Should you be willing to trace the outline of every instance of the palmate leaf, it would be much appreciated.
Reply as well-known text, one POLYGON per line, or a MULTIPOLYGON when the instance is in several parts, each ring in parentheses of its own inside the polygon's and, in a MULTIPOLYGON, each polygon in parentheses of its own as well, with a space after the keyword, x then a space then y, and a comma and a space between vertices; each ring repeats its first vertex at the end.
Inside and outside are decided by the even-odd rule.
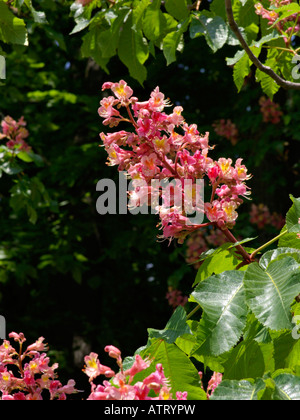
POLYGON ((187 323, 186 317, 186 313, 182 306, 179 306, 174 312, 172 316, 168 322, 164 330, 148 329, 149 338, 159 338, 163 339, 168 343, 174 343, 177 338, 185 334, 190 334, 191 331, 187 323))
POLYGON ((217 356, 231 349, 238 341, 241 336, 246 323, 248 309, 245 301, 243 281, 244 273, 234 270, 230 271, 226 271, 218 275, 212 276, 200 283, 192 294, 193 299, 200 304, 204 311, 204 313, 200 321, 197 332, 197 343, 193 349, 192 353, 217 356))
POLYGON ((145 80, 147 76, 147 71, 144 64, 147 59, 149 55, 149 49, 146 41, 143 35, 141 30, 132 30, 133 23, 133 19, 130 15, 123 27, 122 35, 120 38, 118 49, 118 54, 121 61, 126 65, 129 70, 130 75, 137 80, 142 84, 145 80))
POLYGON ((287 373, 281 373, 276 376, 273 374, 273 378, 259 378, 254 381, 242 380, 241 381, 235 380, 223 380, 218 386, 209 400, 300 400, 300 377, 287 373))
POLYGON ((139 380, 143 380, 143 377, 148 376, 154 369, 157 363, 161 363, 164 369, 164 375, 168 378, 172 391, 173 398, 177 397, 175 392, 180 391, 182 392, 187 391, 189 400, 206 400, 206 393, 200 387, 198 371, 187 355, 174 344, 169 344, 162 340, 155 339, 150 346, 140 352, 141 357, 145 358, 146 357, 154 361, 150 367, 136 376, 135 379, 139 380))
POLYGON ((294 233, 300 232, 300 198, 294 198, 291 194, 290 197, 293 202, 293 204, 286 216, 286 222, 287 228, 289 233, 296 232, 294 233))
POLYGON ((292 256, 286 256, 288 257, 272 261, 268 266, 266 270, 261 267, 258 263, 253 263, 249 265, 245 273, 244 279, 244 283, 246 295, 246 301, 252 311, 260 322, 267 327, 273 330, 292 329, 293 327, 291 313, 291 305, 294 299, 300 292, 300 266, 292 256))

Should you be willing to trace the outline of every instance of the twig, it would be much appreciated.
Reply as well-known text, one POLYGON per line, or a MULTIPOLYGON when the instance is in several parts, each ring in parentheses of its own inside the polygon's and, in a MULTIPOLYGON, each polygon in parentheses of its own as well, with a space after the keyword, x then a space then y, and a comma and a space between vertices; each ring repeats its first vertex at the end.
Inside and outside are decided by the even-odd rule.
POLYGON ((231 0, 225 0, 226 14, 227 14, 228 22, 232 30, 235 34, 243 48, 254 65, 260 70, 268 75, 281 87, 287 90, 300 90, 300 83, 296 83, 288 81, 282 78, 269 67, 262 64, 259 59, 255 56, 248 45, 239 29, 237 24, 234 19, 232 8, 232 4, 231 0))

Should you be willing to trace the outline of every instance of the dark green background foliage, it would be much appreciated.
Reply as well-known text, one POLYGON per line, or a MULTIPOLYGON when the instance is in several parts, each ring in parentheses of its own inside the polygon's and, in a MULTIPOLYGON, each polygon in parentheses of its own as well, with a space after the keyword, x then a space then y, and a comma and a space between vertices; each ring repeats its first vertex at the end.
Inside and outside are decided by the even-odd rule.
MULTIPOLYGON (((96 182, 103 178, 119 179, 116 169, 105 165, 106 153, 100 146, 99 132, 107 130, 96 112, 102 97, 101 87, 104 82, 125 79, 141 100, 146 100, 157 85, 174 104, 182 104, 187 122, 198 124, 200 132, 211 131, 211 144, 216 144, 212 157, 242 158, 253 176, 250 182, 253 204, 265 203, 274 211, 285 214, 290 206, 289 193, 299 197, 299 148, 300 98, 298 93, 279 91, 273 98, 280 105, 284 115, 279 125, 263 123, 258 102, 263 93, 251 72, 239 94, 232 78, 232 68, 226 65, 225 58, 234 56, 237 46, 227 45, 215 54, 202 36, 191 39, 188 31, 184 35, 184 50, 176 53, 177 60, 167 66, 165 53, 158 48, 146 60, 147 79, 141 84, 130 76, 128 69, 118 56, 113 55, 105 65, 108 74, 95 61, 81 54, 82 38, 89 34, 90 28, 69 36, 74 27, 74 19, 70 12, 71 1, 42 0, 33 4, 37 11, 45 12, 47 24, 41 14, 35 17, 25 3, 19 15, 27 23, 29 46, 1 42, 1 50, 7 61, 7 78, 0 86, 0 119, 7 115, 17 119, 23 115, 30 133, 28 141, 34 151, 43 158, 43 165, 24 164, 24 170, 29 179, 37 178, 44 186, 47 196, 37 192, 32 204, 36 211, 36 220, 31 223, 21 197, 10 203, 10 192, 16 180, 4 173, 0 181, 0 313, 6 317, 8 331, 23 331, 29 342, 42 335, 50 345, 54 359, 60 363, 62 377, 75 377, 81 388, 87 385, 87 380, 74 363, 72 354, 74 337, 80 335, 100 356, 100 360, 110 364, 103 352, 104 345, 111 344, 120 347, 124 355, 130 355, 147 341, 147 327, 162 329, 173 312, 165 297, 170 284, 189 294, 196 272, 185 263, 185 246, 157 242, 157 218, 153 215, 99 215, 96 211, 96 182), (213 133, 212 123, 221 118, 230 118, 239 128, 239 142, 235 145, 213 133)), ((241 207, 235 234, 244 237, 256 236, 255 228, 249 224, 250 202, 241 207)), ((257 245, 273 235, 274 231, 263 231, 257 245)), ((209 9, 209 2, 203 0, 201 9, 209 9)))

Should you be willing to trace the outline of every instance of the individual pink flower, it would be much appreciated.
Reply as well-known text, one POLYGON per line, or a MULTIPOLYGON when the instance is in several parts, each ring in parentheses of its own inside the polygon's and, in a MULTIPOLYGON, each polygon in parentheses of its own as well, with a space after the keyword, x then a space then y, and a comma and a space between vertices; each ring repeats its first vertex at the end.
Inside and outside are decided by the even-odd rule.
POLYGON ((133 93, 132 89, 130 88, 124 80, 122 80, 118 83, 114 83, 111 87, 111 89, 119 100, 120 100, 122 104, 127 104, 128 100, 129 100, 133 93))

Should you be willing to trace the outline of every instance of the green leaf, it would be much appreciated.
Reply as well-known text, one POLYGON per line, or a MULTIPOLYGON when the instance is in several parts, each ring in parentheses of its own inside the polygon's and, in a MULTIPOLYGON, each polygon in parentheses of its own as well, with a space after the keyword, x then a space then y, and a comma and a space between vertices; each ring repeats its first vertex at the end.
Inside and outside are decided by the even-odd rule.
POLYGON ((33 160, 28 153, 23 151, 24 152, 19 152, 17 155, 17 157, 21 160, 25 162, 33 162, 33 160))
POLYGON ((187 20, 177 26, 177 30, 172 32, 168 33, 163 40, 163 53, 166 59, 167 63, 169 66, 172 62, 176 61, 176 53, 183 38, 183 34, 186 30, 189 23, 189 22, 188 18, 187 20))
POLYGON ((244 280, 246 295, 246 301, 252 311, 260 322, 264 325, 274 330, 288 329, 292 329, 291 316, 291 304, 293 300, 300 292, 300 273, 299 269, 300 265, 296 262, 294 258, 288 256, 282 259, 273 261, 269 264, 266 271, 257 263, 253 263, 249 265, 245 273, 244 280))
POLYGON ((300 232, 300 198, 294 198, 291 194, 290 197, 293 202, 293 204, 286 216, 286 223, 288 230, 288 232, 292 233, 293 232, 297 233, 300 232))
POLYGON ((6 43, 18 44, 28 46, 28 39, 27 32, 25 24, 23 20, 16 17, 14 15, 8 8, 6 4, 2 1, 0 1, 0 39, 6 43))
POLYGON ((32 4, 32 0, 25 0, 25 3, 31 12, 32 15, 35 22, 39 24, 48 24, 45 13, 41 11, 36 11, 32 4))
POLYGON ((144 14, 144 13, 147 8, 151 3, 151 1, 149 0, 141 0, 137 1, 132 13, 132 29, 135 30, 141 30, 142 26, 142 21, 144 14))
MULTIPOLYGON (((258 69, 256 69, 256 79, 261 85, 263 92, 272 100, 274 95, 277 93, 280 88, 280 87, 270 76, 258 69)), ((269 62, 264 64, 274 69, 275 63, 275 62, 271 63, 269 62)))
MULTIPOLYGON (((224 368, 224 379, 235 379, 239 380, 245 378, 255 378, 260 377, 264 374, 265 370, 265 362, 263 354, 261 348, 262 345, 253 340, 247 340, 241 342, 233 349, 231 351, 225 363, 223 364, 224 368)), ((271 355, 269 350, 268 354, 268 358, 271 358, 271 355)), ((271 342, 270 344, 271 348, 272 346, 271 342)))
POLYGON ((273 396, 273 400, 300 400, 300 377, 295 376, 291 374, 284 373, 275 377, 274 380, 276 386, 274 392, 273 396))
POLYGON ((22 170, 22 169, 14 160, 12 161, 4 162, 0 167, 6 174, 11 175, 15 175, 21 172, 22 170))
POLYGON ((128 19, 123 27, 122 35, 120 38, 118 49, 118 54, 121 61, 126 65, 129 70, 130 75, 137 80, 142 84, 145 80, 147 76, 147 71, 144 64, 147 59, 149 55, 149 50, 146 41, 143 37, 142 31, 132 29, 133 19, 132 21, 132 14, 128 19))
POLYGON ((260 379, 255 383, 245 380, 237 381, 239 380, 224 380, 219 384, 210 398, 210 400, 258 400, 258 395, 259 391, 262 391, 265 387, 264 380, 260 379))
POLYGON ((196 278, 193 286, 197 284, 213 274, 218 274, 224 271, 232 270, 236 268, 240 261, 237 257, 233 248, 230 252, 229 249, 233 247, 231 243, 226 243, 220 247, 215 250, 211 250, 207 255, 201 255, 200 260, 204 260, 197 272, 196 278))
MULTIPOLYGON (((278 243, 278 246, 281 247, 287 247, 295 249, 300 250, 300 239, 297 235, 297 233, 286 233, 285 235, 281 237, 278 243)), ((287 226, 285 225, 283 228, 281 233, 282 233, 287 230, 287 226)))
POLYGON ((163 330, 148 329, 149 338, 157 338, 165 340, 166 342, 170 344, 175 342, 177 338, 185 334, 190 334, 191 332, 190 328, 187 323, 186 317, 186 313, 183 307, 179 306, 175 311, 163 330))
POLYGON ((259 264, 263 269, 267 269, 268 265, 275 259, 279 260, 280 258, 284 258, 288 255, 292 257, 299 263, 300 263, 300 250, 295 249, 286 247, 282 247, 284 248, 279 248, 266 252, 260 259, 259 264))
POLYGON ((157 363, 161 363, 163 367, 165 376, 168 378, 171 386, 173 398, 175 398, 176 392, 179 391, 183 392, 187 391, 189 400, 206 400, 206 394, 200 387, 198 371, 188 357, 174 344, 169 344, 162 340, 154 340, 151 346, 141 352, 142 357, 148 356, 150 359, 154 358, 154 361, 152 371, 157 363))
POLYGON ((154 9, 153 7, 149 7, 146 11, 143 20, 143 31, 145 35, 149 40, 154 41, 159 38, 164 31, 166 24, 166 20, 164 15, 160 9, 154 9))
POLYGON ((187 1, 185 0, 166 0, 165 3, 165 7, 168 13, 178 20, 182 20, 187 18, 189 14, 189 11, 187 5, 187 1))
POLYGON ((238 271, 232 270, 210 277, 199 284, 196 288, 192 295, 196 302, 200 304, 204 311, 204 313, 200 321, 197 332, 197 343, 192 351, 207 355, 219 355, 231 349, 237 342, 241 336, 246 323, 248 309, 245 303, 243 280, 244 273, 238 271))
POLYGON ((236 63, 234 66, 233 73, 233 78, 238 91, 239 92, 240 92, 244 84, 245 77, 249 76, 250 70, 250 62, 249 58, 247 54, 244 54, 236 63))
POLYGON ((212 17, 208 17, 203 14, 194 15, 190 27, 190 35, 192 39, 196 37, 199 33, 204 35, 209 46, 214 52, 223 47, 227 40, 228 36, 228 27, 224 20, 220 16, 212 17))
MULTIPOLYGON (((290 331, 286 331, 282 333, 272 333, 274 351, 275 369, 291 369, 294 374, 300 369, 300 340, 294 338, 292 333, 290 331)), ((295 325, 295 330, 296 334, 299 334, 299 328, 295 325)))

